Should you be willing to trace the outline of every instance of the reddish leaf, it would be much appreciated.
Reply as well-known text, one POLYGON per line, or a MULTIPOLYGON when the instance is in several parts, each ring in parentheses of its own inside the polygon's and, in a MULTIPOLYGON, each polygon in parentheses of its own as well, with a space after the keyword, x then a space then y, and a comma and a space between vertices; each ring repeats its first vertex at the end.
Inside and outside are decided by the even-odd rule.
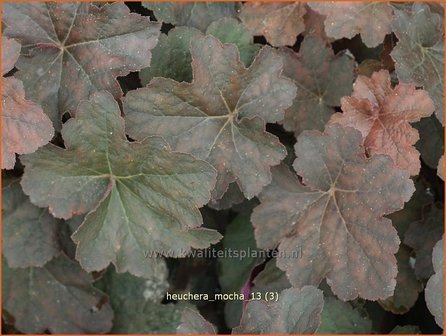
POLYGON ((25 93, 22 82, 13 77, 2 78, 2 169, 13 169, 15 164, 15 153, 20 154, 25 154, 34 152, 40 147, 48 143, 52 138, 54 134, 54 130, 50 120, 39 105, 31 101, 25 99, 25 93))
POLYGON ((395 34, 398 38, 398 43, 391 53, 391 57, 395 60, 395 66, 396 72, 400 81, 412 83, 417 86, 421 86, 427 91, 434 102, 436 107, 436 116, 444 126, 444 21, 443 16, 432 12, 428 4, 422 3, 413 3, 412 11, 397 10, 392 27, 395 34))
POLYGON ((428 278, 433 274, 433 269, 431 257, 433 248, 435 244, 442 236, 444 232, 444 208, 438 208, 434 205, 427 209, 426 212, 421 220, 411 223, 404 237, 404 243, 414 249, 416 257, 415 266, 415 273, 419 279, 428 278))
POLYGON ((311 286, 305 286, 299 290, 295 288, 286 289, 280 293, 277 301, 273 300, 268 301, 258 300, 250 301, 245 308, 239 327, 233 329, 233 334, 310 334, 316 331, 320 324, 323 305, 323 295, 321 290, 311 286))
POLYGON ((334 107, 339 106, 341 97, 351 94, 352 90, 354 61, 345 55, 339 55, 335 56, 331 48, 322 40, 316 37, 305 37, 298 54, 294 53, 291 49, 285 48, 281 49, 281 54, 284 64, 284 70, 283 74, 287 77, 294 80, 297 85, 297 95, 291 107, 286 110, 283 122, 284 128, 288 131, 294 131, 297 136, 304 130, 311 129, 323 130, 330 117, 334 112, 334 107))
POLYGON ((308 5, 314 10, 326 16, 325 23, 325 29, 327 36, 338 39, 346 37, 351 38, 360 33, 363 42, 369 47, 375 47, 382 43, 386 34, 391 33, 391 24, 393 16, 392 6, 387 2, 346 2, 329 1, 325 2, 309 2, 308 5))
POLYGON ((109 93, 99 92, 92 95, 91 100, 81 103, 75 117, 64 124, 62 131, 66 149, 49 145, 23 158, 25 169, 21 185, 33 203, 42 207, 48 207, 55 217, 69 218, 76 214, 89 213, 72 238, 78 245, 76 255, 85 271, 103 270, 111 262, 115 264, 118 272, 129 272, 137 276, 149 277, 165 264, 163 259, 154 253, 162 254, 169 250, 172 257, 186 254, 192 248, 205 248, 221 239, 219 232, 201 228, 202 219, 198 208, 207 203, 215 181, 216 172, 208 163, 194 159, 191 155, 171 152, 161 138, 149 137, 143 142, 128 142, 124 133, 124 124, 118 104, 109 93))
POLYGON ((21 45, 14 40, 6 37, 2 35, 2 77, 7 73, 13 69, 16 62, 20 55, 21 45))
POLYGON ((24 47, 16 67, 21 70, 15 75, 24 82, 27 97, 41 104, 58 130, 61 126, 61 117, 65 112, 73 113, 80 101, 89 97, 91 93, 101 90, 108 90, 118 99, 123 94, 115 77, 125 75, 132 71, 136 71, 150 64, 150 50, 156 45, 160 30, 160 23, 150 23, 148 18, 130 12, 125 3, 114 3, 98 7, 90 3, 74 2, 36 2, 28 3, 8 2, 3 4, 3 20, 6 25, 5 35, 18 39, 24 47))
POLYGON ((351 300, 357 297, 373 300, 386 298, 393 294, 397 272, 395 254, 398 249, 399 241, 396 230, 392 226, 390 220, 381 216, 401 209, 414 192, 414 186, 406 171, 397 169, 390 158, 379 154, 367 159, 361 144, 361 133, 351 128, 343 128, 338 125, 334 125, 327 128, 323 134, 313 131, 305 131, 299 137, 295 147, 297 158, 293 165, 304 184, 284 166, 274 169, 273 181, 260 195, 261 205, 254 209, 252 216, 256 239, 259 247, 269 249, 279 245, 278 267, 286 271, 288 277, 294 286, 317 285, 325 278, 335 294, 343 300, 351 300), (296 249, 301 249, 303 253, 296 258, 292 256, 296 249))
POLYGON ((425 293, 426 303, 428 308, 435 318, 436 323, 443 329, 444 329, 444 260, 444 239, 437 242, 433 250, 432 259, 433 264, 435 273, 429 280, 426 285, 425 293))
POLYGON ((419 138, 418 131, 410 126, 410 122, 418 122, 421 118, 430 116, 434 110, 434 104, 425 91, 416 89, 414 85, 406 84, 400 84, 392 89, 389 74, 385 69, 373 74, 371 78, 359 76, 354 84, 353 96, 341 98, 343 113, 337 113, 331 117, 330 123, 335 123, 356 128, 361 131, 364 139, 364 145, 369 155, 386 154, 392 158, 398 167, 409 171, 411 175, 418 175, 420 168, 419 152, 413 146, 419 138))
POLYGON ((333 41, 333 38, 328 38, 325 32, 325 28, 324 23, 326 17, 320 14, 307 5, 305 6, 306 14, 304 15, 305 29, 304 35, 309 35, 316 36, 326 41, 333 41))
POLYGON ((179 83, 172 80, 161 78, 154 78, 148 86, 128 93, 124 101, 124 110, 126 115, 127 131, 132 138, 141 140, 150 135, 161 135, 177 151, 189 153, 212 164, 218 171, 217 184, 213 195, 214 199, 221 198, 230 183, 236 181, 247 198, 251 198, 259 193, 271 180, 270 166, 277 165, 285 156, 285 149, 276 137, 265 131, 265 122, 274 122, 283 119, 284 110, 290 106, 295 94, 295 85, 289 80, 281 77, 282 63, 279 56, 269 47, 263 48, 247 70, 240 61, 238 49, 233 44, 222 44, 212 36, 207 36, 191 42, 192 63, 194 78, 192 83, 179 83))
POLYGON ((301 2, 270 3, 262 2, 246 2, 241 9, 240 18, 253 35, 264 35, 267 41, 273 46, 291 46, 295 44, 297 36, 305 30, 305 26, 303 17, 306 12, 305 4, 301 2))
POLYGON ((42 334, 47 332, 55 334, 95 334, 108 332, 112 326, 113 313, 107 298, 103 293, 92 286, 93 278, 76 263, 63 255, 54 259, 43 267, 34 267, 22 269, 10 269, 3 262, 2 277, 3 281, 2 292, 3 309, 12 315, 15 321, 14 325, 21 332, 31 334, 42 334))

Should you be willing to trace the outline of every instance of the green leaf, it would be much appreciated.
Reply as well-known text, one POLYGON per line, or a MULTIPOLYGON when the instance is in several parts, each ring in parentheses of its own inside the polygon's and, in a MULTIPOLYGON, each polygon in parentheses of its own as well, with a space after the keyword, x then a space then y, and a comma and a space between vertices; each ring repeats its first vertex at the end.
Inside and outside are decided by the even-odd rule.
POLYGON ((318 37, 308 36, 303 41, 298 54, 287 48, 280 49, 284 64, 284 76, 294 80, 297 86, 297 95, 291 107, 286 110, 284 119, 282 123, 286 131, 291 131, 298 135, 304 130, 316 129, 323 130, 330 117, 335 111, 335 107, 340 105, 341 97, 350 95, 352 91, 354 62, 350 57, 344 54, 339 54, 335 56, 331 47, 318 37))
POLYGON ((370 334, 372 331, 372 321, 363 313, 358 309, 353 307, 350 303, 341 301, 333 297, 325 297, 324 307, 322 313, 322 321, 320 326, 317 331, 317 334, 370 334))
POLYGON ((310 334, 315 332, 320 324, 322 311, 324 303, 322 291, 312 286, 306 286, 300 289, 293 288, 287 289, 280 293, 278 301, 271 301, 267 302, 262 300, 256 301, 250 301, 245 308, 240 326, 233 329, 233 334, 310 334))
POLYGON ((233 43, 238 47, 241 62, 247 67, 249 67, 260 49, 263 46, 259 44, 254 44, 253 36, 245 26, 233 18, 223 18, 210 24, 206 32, 207 35, 211 35, 219 39, 223 43, 233 43))
POLYGON ((214 325, 207 321, 195 310, 189 308, 185 308, 182 313, 181 322, 177 329, 177 334, 216 334, 216 329, 214 325))
POLYGON ((440 239, 436 244, 433 250, 432 259, 435 274, 431 277, 427 283, 425 291, 426 303, 428 308, 430 312, 434 315, 436 323, 444 330, 444 239, 440 239))
MULTIPOLYGON (((223 293, 241 293, 242 288, 250 278, 252 270, 258 265, 264 261, 264 258, 260 257, 260 251, 256 247, 252 225, 250 221, 250 215, 246 214, 240 214, 227 226, 224 237, 222 241, 224 250, 235 252, 239 255, 232 258, 220 258, 218 266, 219 268, 219 282, 223 293), (257 258, 249 257, 255 254, 257 258)), ((238 299, 233 301, 227 301, 225 305, 225 315, 227 323, 230 327, 237 326, 241 317, 243 302, 238 299)))
POLYGON ((3 309, 13 316, 15 321, 14 325, 20 331, 24 333, 38 334, 47 332, 55 334, 94 334, 105 333, 111 330, 113 314, 105 294, 91 286, 93 280, 91 276, 81 269, 78 264, 61 255, 48 263, 43 267, 33 267, 22 269, 11 269, 3 262, 2 271, 3 282, 2 291, 3 309))
POLYGON ((158 21, 171 24, 177 26, 187 26, 196 28, 204 32, 212 22, 225 17, 235 17, 237 13, 237 4, 234 2, 144 2, 143 0, 142 5, 148 9, 153 11, 158 21))
POLYGON ((198 30, 191 27, 175 27, 167 34, 161 34, 158 44, 152 51, 153 56, 151 66, 141 70, 139 74, 140 79, 143 86, 147 85, 154 77, 164 77, 180 81, 190 82, 192 79, 192 73, 190 47, 191 40, 194 40, 204 35, 198 30))
POLYGON ((291 287, 291 285, 287 277, 285 272, 280 269, 276 266, 276 259, 272 259, 267 262, 264 269, 257 275, 253 281, 254 285, 252 292, 259 292, 263 293, 272 292, 280 292, 291 287))
POLYGON ((416 277, 413 269, 410 264, 410 249, 404 245, 400 245, 400 249, 396 255, 398 267, 398 274, 396 278, 396 286, 393 295, 385 300, 379 302, 384 309, 395 314, 405 314, 414 306, 418 298, 419 294, 423 289, 423 285, 416 277))
POLYGON ((395 18, 392 25, 393 30, 399 41, 391 53, 391 57, 394 59, 396 72, 400 81, 405 82, 409 82, 417 86, 422 86, 430 95, 436 106, 436 116, 444 126, 444 28, 443 17, 437 13, 433 13, 428 5, 424 3, 413 3, 411 12, 400 10, 395 10, 395 18))
POLYGON ((389 334, 400 334, 406 335, 421 334, 421 332, 418 326, 413 325, 409 325, 399 326, 399 325, 392 329, 392 330, 389 334))
POLYGON ((120 273, 127 271, 138 276, 151 277, 158 267, 164 267, 162 258, 149 256, 150 251, 163 255, 168 252, 171 257, 184 255, 192 248, 205 248, 222 238, 217 231, 199 228, 203 221, 198 208, 206 204, 210 197, 210 192, 215 182, 215 171, 209 164, 195 159, 188 154, 172 153, 161 138, 149 137, 143 142, 128 143, 124 133, 124 123, 117 103, 109 93, 100 92, 92 95, 91 100, 82 103, 73 119, 64 124, 62 131, 66 149, 49 145, 21 159, 25 166, 22 187, 33 203, 42 207, 48 207, 55 217, 69 218, 76 214, 88 213, 83 223, 73 236, 73 240, 78 244, 76 257, 86 271, 103 270, 111 261, 120 273))
POLYGON ((124 3, 113 3, 98 7, 91 3, 73 2, 41 2, 25 3, 9 2, 4 4, 2 21, 6 24, 5 35, 17 39, 23 46, 21 55, 16 66, 19 70, 15 76, 23 81, 27 97, 41 105, 52 121, 56 130, 60 130, 62 115, 67 112, 74 113, 80 101, 88 99, 91 93, 102 90, 108 90, 116 98, 122 97, 122 91, 116 78, 150 65, 150 51, 157 44, 161 24, 150 22, 149 18, 131 12, 124 3))
POLYGON ((159 333, 163 334, 174 333, 180 322, 180 314, 185 305, 165 304, 160 303, 166 292, 169 286, 167 280, 167 268, 160 269, 150 280, 139 278, 127 273, 117 273, 113 270, 109 268, 104 276, 96 285, 109 295, 111 304, 115 315, 113 322, 113 326, 112 333, 125 334, 146 334, 159 333))
POLYGON ((282 64, 278 55, 271 48, 266 47, 261 50, 252 65, 247 70, 240 61, 238 51, 235 45, 223 44, 210 35, 191 42, 192 63, 194 78, 192 83, 179 83, 168 79, 160 78, 153 79, 148 86, 128 93, 124 102, 128 134, 135 139, 143 139, 151 135, 161 135, 177 151, 189 153, 212 164, 218 171, 217 185, 213 193, 213 199, 221 198, 231 183, 235 180, 247 198, 253 198, 271 179, 270 167, 278 164, 285 156, 285 149, 276 137, 265 131, 265 122, 273 122, 282 119, 284 110, 290 106, 295 94, 295 84, 281 76, 282 64))
POLYGON ((58 229, 60 222, 50 215, 46 209, 39 208, 30 203, 29 199, 23 192, 20 186, 18 179, 3 178, 2 185, 2 241, 3 243, 2 250, 10 268, 23 268, 33 266, 42 266, 60 253, 60 248, 57 235, 58 229))
POLYGON ((246 214, 239 214, 226 228, 225 235, 222 241, 224 250, 230 250, 237 253, 238 257, 228 258, 223 258, 219 259, 219 281, 223 291, 228 293, 240 290, 249 278, 254 267, 263 262, 263 258, 259 256, 261 251, 257 249, 252 225, 250 221, 250 216, 246 214), (256 254, 258 258, 248 256, 256 254), (248 257, 242 257, 244 255, 248 257))
MULTIPOLYGON (((191 41, 204 36, 200 31, 192 27, 176 27, 169 31, 168 35, 162 34, 159 42, 152 52, 153 56, 151 66, 140 71, 139 75, 143 86, 147 85, 154 77, 164 77, 180 81, 192 82, 192 59, 190 51, 191 41)), ((236 20, 232 18, 223 18, 212 23, 207 29, 206 34, 215 36, 223 43, 232 43, 236 45, 240 53, 240 59, 245 66, 250 66, 261 45, 253 44, 253 38, 246 28, 236 20)))
POLYGON ((330 126, 322 133, 315 131, 304 131, 298 138, 295 148, 297 158, 293 166, 297 174, 291 173, 285 165, 273 168, 273 181, 259 196, 261 204, 254 209, 251 219, 255 229, 255 235, 258 247, 266 249, 278 247, 279 255, 277 259, 277 266, 286 272, 292 285, 299 288, 305 285, 319 285, 324 277, 337 297, 345 301, 359 297, 374 300, 387 298, 393 293, 397 271, 395 254, 398 250, 399 240, 390 220, 382 216, 402 208, 414 192, 414 186, 407 172, 396 168, 388 156, 378 155, 366 159, 361 134, 352 128, 343 128, 339 126, 330 126))

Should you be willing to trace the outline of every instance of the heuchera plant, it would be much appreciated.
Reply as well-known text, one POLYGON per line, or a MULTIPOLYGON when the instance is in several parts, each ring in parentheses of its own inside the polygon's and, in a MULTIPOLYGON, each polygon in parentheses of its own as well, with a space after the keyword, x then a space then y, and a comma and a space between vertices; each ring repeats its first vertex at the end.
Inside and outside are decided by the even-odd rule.
POLYGON ((276 3, 252 2, 93 2, 3 2, 2 7, 2 323, 4 333, 103 333, 300 334, 441 333, 444 322, 444 182, 444 111, 444 9, 441 3, 341 2, 298 2, 276 3))

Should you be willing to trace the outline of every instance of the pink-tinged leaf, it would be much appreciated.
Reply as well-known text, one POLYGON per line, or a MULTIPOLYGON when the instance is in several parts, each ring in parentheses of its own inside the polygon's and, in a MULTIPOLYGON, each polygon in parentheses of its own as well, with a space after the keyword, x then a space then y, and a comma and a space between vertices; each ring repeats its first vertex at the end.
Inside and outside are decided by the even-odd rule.
POLYGON ((323 134, 316 131, 305 131, 299 136, 295 147, 297 159, 294 164, 298 177, 284 166, 274 168, 273 181, 259 196, 261 203, 253 212, 252 219, 258 246, 265 249, 272 249, 278 245, 279 255, 277 262, 278 267, 285 271, 293 286, 318 285, 325 278, 335 294, 342 300, 350 300, 359 297, 371 300, 383 299, 392 295, 396 284, 397 266, 394 254, 398 251, 399 241, 397 233, 388 219, 382 216, 401 209, 414 192, 414 186, 407 172, 397 168, 389 157, 380 154, 366 159, 360 132, 354 129, 334 125, 327 128, 323 134), (296 250, 302 250, 295 258, 296 250))
POLYGON ((334 55, 332 49, 322 40, 316 37, 309 36, 304 39, 298 54, 288 48, 284 48, 280 50, 284 65, 283 75, 295 81, 297 85, 297 95, 291 107, 286 110, 284 120, 282 121, 284 128, 288 131, 293 131, 297 136, 304 130, 314 129, 323 130, 330 117, 334 112, 334 106, 340 106, 340 97, 350 95, 352 91, 354 62, 351 58, 346 55, 334 55))
POLYGON ((233 329, 233 334, 311 334, 315 332, 319 326, 321 321, 321 315, 324 303, 322 291, 312 286, 306 286, 300 289, 290 288, 283 291, 279 294, 278 301, 273 301, 254 300, 249 302, 246 306, 239 326, 233 329))
POLYGON ((433 205, 429 208, 427 208, 422 220, 411 223, 404 237, 404 243, 414 249, 416 258, 415 261, 415 274, 420 279, 425 279, 431 276, 434 272, 431 257, 433 248, 436 242, 441 238, 444 233, 444 209, 433 205))
POLYGON ((314 10, 326 16, 325 23, 325 31, 328 37, 339 39, 344 38, 351 38, 360 33, 362 40, 367 47, 376 47, 384 41, 385 35, 391 33, 391 24, 393 17, 393 10, 391 4, 387 2, 349 2, 327 1, 325 2, 309 2, 308 5, 314 10))
POLYGON ((399 168, 409 171, 411 175, 418 175, 420 168, 420 154, 413 145, 419 140, 418 131, 409 124, 418 121, 422 118, 430 116, 434 111, 435 107, 427 92, 422 90, 418 90, 413 84, 400 84, 392 89, 389 74, 385 69, 373 74, 371 78, 359 75, 355 82, 352 96, 341 98, 341 106, 343 113, 335 113, 329 122, 358 129, 362 134, 368 155, 383 154, 389 155, 399 168))
POLYGON ((112 326, 113 313, 106 295, 92 286, 93 278, 76 263, 72 261, 62 254, 42 267, 33 267, 22 269, 10 269, 4 262, 2 269, 2 293, 3 309, 14 317, 14 325, 19 331, 29 334, 42 334, 46 333, 59 334, 96 334, 109 332, 112 326))
POLYGON ((440 159, 438 165, 437 171, 437 175, 443 180, 444 180, 444 164, 445 166, 444 159, 444 154, 440 159))
POLYGON ((90 3, 74 2, 38 2, 28 3, 8 2, 3 5, 3 20, 6 25, 5 35, 16 39, 24 46, 17 64, 19 71, 16 76, 23 81, 28 98, 40 104, 53 122, 56 129, 60 131, 62 115, 67 112, 74 113, 80 101, 88 98, 91 93, 101 90, 109 90, 117 100, 123 95, 116 78, 150 65, 150 51, 156 45, 160 31, 160 23, 150 22, 149 18, 131 12, 124 3, 113 3, 98 7, 90 3))
POLYGON ((16 62, 20 55, 21 45, 17 42, 2 35, 2 76, 4 75, 13 69, 16 62))
POLYGON ((13 169, 16 161, 15 154, 26 154, 34 152, 40 147, 48 143, 52 138, 54 134, 54 130, 51 121, 39 105, 31 101, 25 99, 25 92, 21 81, 13 77, 2 78, 2 169, 13 169))
POLYGON ((216 334, 215 326, 203 318, 201 314, 195 310, 186 307, 183 311, 181 319, 181 323, 177 329, 177 334, 216 334))
POLYGON ((23 193, 18 179, 4 178, 2 180, 2 243, 2 251, 10 268, 23 268, 32 266, 39 267, 43 266, 54 257, 59 254, 61 249, 58 240, 58 225, 61 223, 49 214, 47 209, 42 209, 31 204, 27 196, 23 193))
POLYGON ((284 110, 290 106, 295 95, 296 88, 292 81, 281 76, 282 68, 281 59, 272 48, 266 47, 261 50, 250 67, 246 69, 240 61, 239 53, 235 45, 221 43, 211 35, 191 41, 193 77, 192 83, 178 82, 162 78, 154 78, 147 87, 129 92, 124 99, 124 109, 128 134, 134 139, 141 140, 151 135, 160 135, 177 151, 189 153, 212 164, 218 171, 217 185, 213 193, 213 199, 221 198, 231 182, 236 181, 245 196, 251 198, 258 194, 271 180, 270 167, 278 164, 286 155, 286 149, 275 136, 265 131, 265 122, 275 122, 283 118, 284 110))
POLYGON ((442 328, 444 329, 444 239, 437 242, 433 250, 432 259, 435 274, 430 278, 426 285, 425 294, 426 303, 429 310, 435 318, 436 323, 442 328))
POLYGON ((325 32, 325 28, 324 23, 326 17, 320 14, 307 5, 305 6, 306 12, 304 16, 305 30, 303 34, 307 36, 309 35, 318 37, 326 41, 332 42, 335 39, 328 38, 325 32))
POLYGON ((405 314, 414 306, 418 298, 419 294, 423 289, 423 285, 416 277, 413 269, 410 263, 410 249, 404 245, 401 245, 399 250, 396 255, 398 268, 398 274, 396 280, 397 282, 393 296, 379 302, 382 307, 386 310, 394 313, 395 314, 405 314))
POLYGON ((422 3, 413 3, 412 11, 397 10, 395 14, 395 19, 392 25, 393 30, 398 39, 397 44, 391 53, 391 57, 395 60, 395 67, 399 81, 412 83, 417 86, 422 86, 429 94, 435 104, 436 110, 436 115, 440 122, 444 125, 444 20, 442 15, 432 12, 428 4, 422 3))
POLYGON ((298 35, 305 30, 305 26, 303 17, 306 12, 305 3, 301 2, 285 2, 281 3, 253 2, 246 2, 241 9, 240 18, 246 27, 251 31, 253 35, 263 35, 270 44, 275 47, 282 46, 291 46, 295 44, 298 35))
POLYGON ((120 273, 127 271, 137 276, 149 277, 160 267, 164 267, 164 260, 154 252, 162 255, 168 251, 174 256, 184 255, 192 248, 205 248, 221 239, 219 232, 201 228, 202 218, 198 209, 209 201, 211 191, 215 183, 216 173, 212 166, 187 154, 172 153, 162 138, 150 137, 143 142, 128 142, 124 132, 124 124, 118 104, 108 92, 99 92, 92 95, 92 99, 81 103, 75 117, 64 124, 62 131, 66 149, 49 144, 35 153, 22 157, 25 169, 21 184, 33 203, 41 207, 48 207, 55 217, 69 218, 77 214, 89 213, 72 238, 77 244, 76 257, 86 271, 103 270, 111 261, 120 273))

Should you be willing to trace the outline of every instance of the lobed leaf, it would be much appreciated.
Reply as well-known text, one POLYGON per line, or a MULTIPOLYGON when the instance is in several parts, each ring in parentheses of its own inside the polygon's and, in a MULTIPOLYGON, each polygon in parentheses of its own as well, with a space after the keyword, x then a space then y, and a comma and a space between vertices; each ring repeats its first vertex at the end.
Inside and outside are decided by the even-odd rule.
POLYGON ((111 332, 115 334, 150 334, 159 333, 163 334, 174 333, 176 328, 180 322, 181 312, 184 306, 180 304, 160 304, 169 286, 167 279, 167 268, 162 268, 150 279, 146 279, 138 278, 127 273, 116 273, 112 269, 108 269, 104 277, 95 285, 106 292, 110 298, 110 302, 114 312, 113 327, 111 332))
POLYGON ((414 85, 408 84, 399 84, 395 88, 391 88, 390 75, 385 69, 373 74, 371 78, 359 75, 355 82, 352 96, 341 98, 341 107, 344 113, 337 113, 332 116, 330 123, 335 123, 355 128, 360 131, 364 139, 364 145, 369 155, 382 154, 389 155, 398 167, 409 171, 411 175, 418 175, 420 168, 419 153, 413 145, 418 141, 419 137, 417 130, 411 127, 409 123, 418 121, 422 118, 430 116, 434 111, 434 104, 425 91, 416 89, 414 85))
POLYGON ((36 334, 48 332, 55 334, 67 334, 106 333, 111 329, 113 314, 105 294, 91 286, 93 280, 91 276, 81 269, 78 264, 61 255, 42 267, 33 267, 21 269, 11 269, 3 262, 2 273, 3 284, 2 291, 3 309, 13 316, 15 321, 14 325, 20 331, 24 333, 36 334))
POLYGON ((297 88, 297 95, 291 107, 285 111, 285 116, 282 122, 285 130, 294 132, 297 136, 304 130, 314 129, 319 130, 323 130, 330 117, 334 112, 334 107, 339 106, 341 97, 350 95, 352 91, 354 62, 351 58, 344 54, 335 56, 331 48, 322 40, 316 37, 308 36, 303 41, 298 54, 294 53, 291 49, 282 48, 280 51, 284 64, 284 68, 283 75, 295 81, 297 88))
POLYGON ((124 101, 124 107, 128 133, 132 138, 141 140, 151 135, 161 135, 177 151, 189 153, 212 164, 218 171, 217 184, 213 193, 213 199, 221 198, 231 182, 236 181, 246 197, 251 198, 258 194, 271 180, 270 166, 277 165, 285 156, 285 149, 276 137, 265 131, 265 122, 274 122, 283 118, 284 110, 290 106, 295 94, 295 84, 281 76, 282 64, 279 56, 270 48, 266 47, 261 50, 251 66, 247 70, 241 63, 237 49, 234 45, 222 44, 213 36, 207 36, 191 42, 192 65, 194 76, 193 83, 179 83, 168 79, 160 78, 153 79, 148 86, 128 93, 124 101))
POLYGON ((444 126, 444 27, 443 16, 431 11, 430 6, 424 3, 413 3, 412 7, 412 11, 396 10, 392 28, 398 39, 397 44, 391 53, 391 57, 394 59, 396 72, 400 81, 412 83, 417 86, 422 86, 429 94, 435 104, 436 110, 436 116, 444 126))
POLYGON ((2 169, 13 169, 15 165, 16 159, 15 154, 26 154, 34 152, 40 147, 46 144, 53 138, 54 130, 51 121, 44 112, 40 105, 26 99, 23 85, 21 81, 13 77, 2 78, 2 169))
POLYGON ((151 22, 145 17, 132 13, 124 3, 112 3, 98 7, 91 3, 73 2, 66 3, 54 2, 40 2, 26 3, 8 2, 3 5, 3 20, 6 25, 5 34, 16 39, 24 46, 17 64, 18 71, 16 77, 23 81, 27 97, 43 106, 44 110, 53 122, 56 130, 60 130, 62 114, 67 113, 74 113, 80 101, 88 99, 91 93, 102 90, 109 90, 117 100, 123 95, 116 78, 150 65, 150 51, 156 45, 160 31, 160 24, 151 22))
POLYGON ((182 313, 181 322, 177 329, 177 334, 216 334, 216 329, 214 325, 204 319, 200 314, 200 313, 195 310, 189 308, 185 308, 182 313))
POLYGON ((243 4, 239 17, 244 24, 254 35, 263 35, 270 44, 275 47, 284 46, 291 46, 295 44, 297 36, 305 30, 304 16, 306 13, 305 3, 301 2, 265 3, 267 2, 247 2, 243 4))
POLYGON ((4 178, 2 180, 2 247, 3 254, 10 268, 24 268, 33 266, 38 267, 44 266, 49 261, 60 253, 60 248, 57 237, 59 221, 50 215, 47 210, 39 208, 30 203, 29 199, 23 192, 20 186, 18 179, 4 178))
POLYGON ((428 308, 430 312, 434 315, 436 323, 444 330, 444 239, 437 242, 433 250, 432 259, 435 274, 429 279, 426 285, 425 293, 426 303, 428 308))
POLYGON ((5 36, 2 36, 2 76, 3 76, 13 69, 20 55, 21 45, 16 41, 5 36))
POLYGON ((353 38, 356 34, 360 34, 362 40, 367 47, 376 47, 384 41, 385 35, 391 33, 391 25, 393 17, 393 9, 389 2, 344 2, 328 1, 326 2, 309 2, 308 5, 314 10, 326 16, 325 23, 325 31, 328 37, 339 39, 344 38, 353 38))
POLYGON ((187 26, 199 29, 204 32, 209 26, 213 22, 225 17, 235 17, 237 12, 237 4, 234 2, 172 2, 147 2, 143 1, 142 4, 144 7, 153 11, 158 21, 171 24, 177 26, 187 26))
POLYGON ((49 145, 22 159, 25 169, 22 181, 22 187, 33 203, 41 207, 48 207, 54 216, 67 219, 74 215, 88 213, 84 221, 72 238, 77 244, 76 257, 86 271, 103 270, 111 261, 119 272, 129 272, 135 275, 149 277, 160 267, 164 267, 162 257, 144 257, 150 251, 163 255, 168 252, 171 257, 185 254, 192 248, 205 248, 221 239, 221 235, 215 231, 199 228, 203 221, 198 208, 207 203, 215 181, 215 171, 209 164, 195 159, 190 155, 170 152, 165 142, 161 138, 150 137, 140 143, 127 142, 124 131, 124 121, 120 115, 119 106, 108 92, 98 92, 88 101, 81 103, 75 117, 64 124, 62 131, 66 149, 49 145))
POLYGON ((315 332, 320 325, 321 315, 324 303, 322 291, 312 286, 306 286, 300 289, 290 288, 282 291, 277 302, 273 301, 250 301, 246 306, 239 327, 233 329, 233 334, 310 334, 315 332))
POLYGON ((433 269, 431 257, 435 243, 441 238, 444 232, 444 210, 433 205, 424 212, 423 218, 410 224, 410 225, 404 236, 404 243, 408 246, 413 248, 416 254, 415 267, 415 273, 418 278, 421 279, 430 277, 433 273, 433 269))
POLYGON ((398 250, 399 240, 390 220, 381 216, 401 209, 415 191, 407 172, 397 169, 389 157, 380 154, 366 159, 363 147, 361 133, 355 130, 334 125, 327 128, 322 134, 316 131, 305 131, 299 136, 295 148, 297 157, 294 167, 302 182, 283 165, 274 169, 273 181, 259 196, 261 203, 253 212, 252 217, 257 244, 260 248, 271 249, 278 245, 279 255, 277 262, 278 267, 285 271, 293 286, 318 285, 325 278, 335 294, 342 300, 350 300, 359 297, 371 300, 383 299, 393 294, 397 272, 395 254, 398 250), (300 256, 292 257, 297 248, 303 251, 300 256))
MULTIPOLYGON (((154 77, 166 77, 181 82, 181 81, 192 82, 192 69, 191 65, 192 57, 190 51, 191 41, 204 36, 198 29, 191 27, 175 27, 167 34, 161 34, 159 42, 152 52, 153 56, 150 67, 142 69, 139 75, 143 86, 147 85, 154 77)), ((247 29, 234 18, 223 18, 219 20, 212 22, 206 30, 206 34, 216 37, 223 43, 234 43, 237 47, 240 53, 240 58, 245 66, 249 66, 252 62, 256 54, 261 46, 253 43, 253 38, 247 29)))
POLYGON ((372 321, 367 317, 358 309, 353 307, 350 303, 341 301, 333 297, 324 297, 324 307, 322 313, 322 319, 321 324, 317 331, 317 334, 370 334, 372 331, 372 321))

